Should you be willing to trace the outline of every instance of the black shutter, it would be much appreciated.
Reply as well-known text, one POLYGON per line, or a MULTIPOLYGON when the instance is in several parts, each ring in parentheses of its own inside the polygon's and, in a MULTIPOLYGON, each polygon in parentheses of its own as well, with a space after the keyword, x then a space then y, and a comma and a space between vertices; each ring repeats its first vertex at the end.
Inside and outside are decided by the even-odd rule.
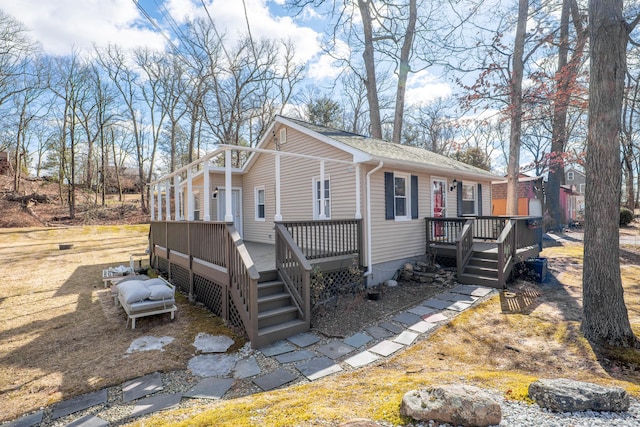
POLYGON ((418 208, 418 177, 411 174, 411 219, 417 219, 419 211, 418 208))
POLYGON ((457 194, 457 214, 458 218, 463 216, 463 212, 462 187, 462 182, 458 180, 457 185, 457 190, 456 188, 457 194))
POLYGON ((394 202, 395 198, 394 191, 394 174, 390 172, 384 172, 385 188, 385 218, 388 220, 393 220, 395 217, 395 209, 394 202))
POLYGON ((479 182, 477 185, 477 190, 478 194, 477 198, 478 208, 478 216, 482 216, 482 186, 479 182))

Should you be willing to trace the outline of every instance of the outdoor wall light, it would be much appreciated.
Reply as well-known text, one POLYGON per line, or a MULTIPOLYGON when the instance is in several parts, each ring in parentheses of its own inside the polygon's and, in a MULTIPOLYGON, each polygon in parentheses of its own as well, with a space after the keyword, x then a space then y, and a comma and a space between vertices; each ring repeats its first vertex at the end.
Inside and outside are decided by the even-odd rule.
POLYGON ((453 179, 453 180, 450 187, 450 191, 452 191, 457 188, 457 179, 453 179))
POLYGON ((212 198, 215 199, 217 198, 218 192, 218 187, 215 187, 215 188, 212 194, 212 198))

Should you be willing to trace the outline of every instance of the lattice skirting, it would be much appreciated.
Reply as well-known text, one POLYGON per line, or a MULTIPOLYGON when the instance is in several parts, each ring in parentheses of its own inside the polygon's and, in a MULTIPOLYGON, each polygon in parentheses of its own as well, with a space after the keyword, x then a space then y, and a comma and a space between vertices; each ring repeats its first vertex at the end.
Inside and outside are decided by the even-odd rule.
POLYGON ((317 268, 312 271, 311 278, 311 304, 312 308, 324 304, 339 295, 352 294, 354 295, 364 291, 365 283, 363 275, 363 269, 351 267, 338 270, 324 272, 317 268))
POLYGON ((173 264, 171 266, 171 279, 173 283, 179 290, 188 295, 190 290, 189 271, 183 267, 173 264))

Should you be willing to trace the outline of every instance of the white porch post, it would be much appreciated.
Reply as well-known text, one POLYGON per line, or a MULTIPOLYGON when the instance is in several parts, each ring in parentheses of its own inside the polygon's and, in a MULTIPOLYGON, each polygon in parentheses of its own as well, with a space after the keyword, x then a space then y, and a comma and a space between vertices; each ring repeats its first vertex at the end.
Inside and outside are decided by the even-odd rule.
POLYGON ((162 211, 162 188, 160 182, 157 187, 158 208, 158 220, 161 221, 162 221, 163 214, 162 211))
MULTIPOLYGON (((325 185, 325 181, 324 177, 325 171, 325 161, 321 159, 320 166, 320 187, 319 202, 320 206, 319 215, 319 219, 326 219, 325 205, 324 201, 325 185)), ((314 190, 315 192, 315 187, 314 190)))
POLYGON ((175 205, 174 203, 175 220, 177 221, 181 220, 180 211, 180 195, 182 191, 181 192, 180 185, 180 178, 177 174, 174 177, 174 185, 175 191, 174 189, 175 205))
POLYGON ((193 181, 192 169, 190 165, 187 169, 187 221, 194 221, 193 190, 192 179, 193 181))
POLYGON ((275 172, 276 176, 275 185, 275 204, 276 213, 275 211, 274 221, 278 222, 282 221, 281 208, 280 180, 280 158, 281 158, 280 154, 276 154, 275 159, 275 172))
POLYGON ((183 222, 185 218, 184 214, 185 208, 184 202, 185 203, 184 195, 184 191, 181 187, 179 194, 180 199, 179 212, 179 219, 183 222))
POLYGON ((355 193, 356 197, 356 204, 355 219, 362 219, 361 206, 361 193, 360 174, 361 170, 360 169, 360 164, 358 163, 355 167, 355 183, 356 189, 355 193))
POLYGON ((203 220, 208 222, 210 219, 210 204, 211 198, 210 187, 209 164, 209 160, 205 160, 203 163, 204 185, 204 201, 203 205, 204 213, 203 220))
POLYGON ((165 196, 166 200, 165 201, 166 211, 165 216, 167 220, 167 221, 171 220, 170 198, 171 190, 170 181, 168 178, 165 182, 165 196))
POLYGON ((156 186, 154 183, 154 185, 150 187, 150 201, 151 207, 150 205, 151 217, 151 221, 154 221, 156 216, 155 213, 155 196, 156 186))
POLYGON ((231 162, 231 150, 226 148, 225 153, 225 222, 233 222, 234 219, 232 213, 232 185, 231 162))

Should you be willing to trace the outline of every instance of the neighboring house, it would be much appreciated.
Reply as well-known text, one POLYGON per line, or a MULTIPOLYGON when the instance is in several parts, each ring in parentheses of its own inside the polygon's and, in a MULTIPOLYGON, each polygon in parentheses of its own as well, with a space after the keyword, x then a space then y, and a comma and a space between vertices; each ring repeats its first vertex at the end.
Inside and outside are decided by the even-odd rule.
MULTIPOLYGON (((531 216, 542 216, 544 209, 543 202, 544 198, 543 183, 543 177, 539 176, 532 177, 525 174, 520 174, 518 178, 518 215, 531 216)), ((492 215, 506 215, 507 193, 507 182, 503 180, 492 182, 492 215)))
POLYGON ((563 225, 571 226, 581 224, 584 219, 583 215, 584 209, 584 194, 577 192, 571 185, 561 185, 560 190, 560 200, 561 220, 563 225), (579 205, 578 200, 582 200, 582 210, 577 209, 579 205))
POLYGON ((394 144, 277 115, 257 147, 222 146, 190 165, 152 182, 150 248, 153 265, 167 271, 178 288, 204 304, 216 314, 245 329, 254 347, 309 329, 311 288, 320 282, 353 291, 358 280, 373 286, 392 278, 405 263, 424 257, 427 252, 452 257, 458 268, 458 281, 502 287, 515 261, 538 254, 542 234, 524 221, 502 217, 475 219, 491 214, 491 185, 498 177, 486 171, 420 148, 394 144), (474 238, 499 242, 491 253, 490 267, 472 264, 483 257, 473 242, 474 238), (234 168, 232 160, 241 154, 251 153, 243 164, 234 168))
POLYGON ((574 201, 575 205, 571 206, 571 203, 567 203, 566 214, 568 220, 582 220, 584 217, 585 194, 586 184, 586 176, 583 172, 574 167, 565 168, 565 185, 571 189, 575 200, 574 201))

